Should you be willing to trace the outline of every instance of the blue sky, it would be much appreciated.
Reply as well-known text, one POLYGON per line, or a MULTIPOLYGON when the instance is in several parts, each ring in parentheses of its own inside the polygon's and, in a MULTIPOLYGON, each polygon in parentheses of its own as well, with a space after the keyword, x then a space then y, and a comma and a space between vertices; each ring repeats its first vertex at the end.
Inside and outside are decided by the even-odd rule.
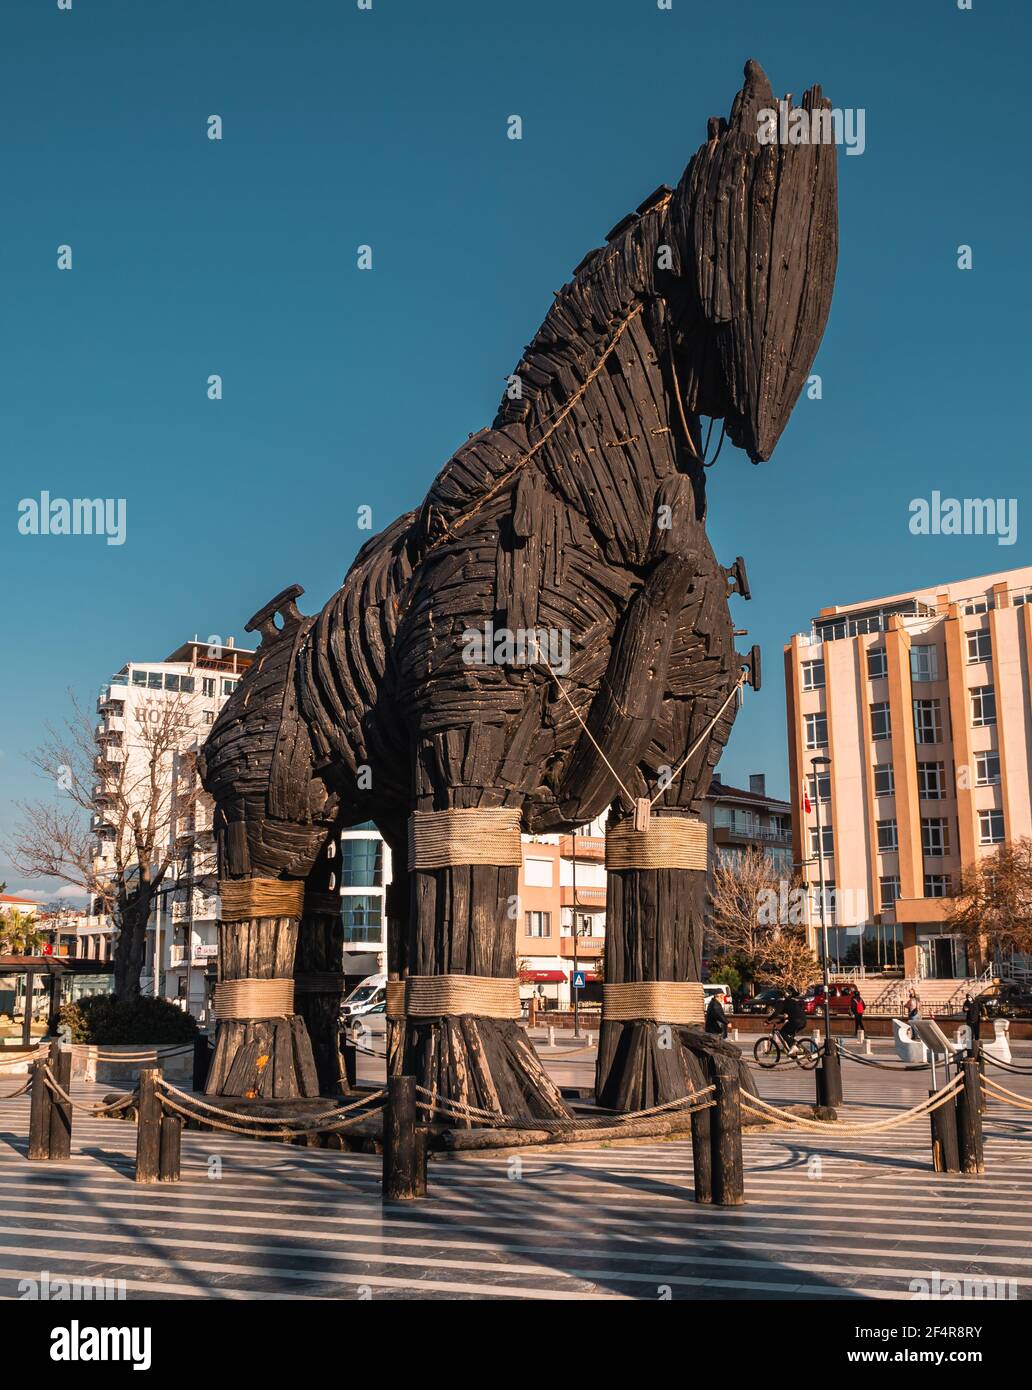
MULTIPOLYGON (((288 582, 303 583, 310 612, 339 584, 361 540, 356 508, 371 505, 376 530, 421 500, 435 473, 468 433, 490 422, 506 377, 581 255, 660 182, 675 183, 713 114, 726 114, 749 55, 762 62, 778 94, 820 82, 835 105, 865 109, 866 151, 840 160, 841 251, 835 300, 819 359, 824 398, 800 402, 771 462, 756 468, 728 445, 711 477, 710 531, 720 560, 746 556, 755 600, 732 609, 765 654, 767 684, 743 709, 720 770, 729 782, 764 769, 774 790, 787 791, 781 646, 820 606, 1029 563, 1024 527, 1010 548, 985 537, 911 537, 908 502, 931 494, 1017 497, 1024 506, 1028 191, 1024 67, 1030 27, 1027 7, 934 0, 830 6, 675 1, 667 13, 652 0, 375 0, 369 13, 348 0, 142 5, 136 0, 75 0, 70 13, 39 0, 6 9, 0 27, 0 98, 6 210, 0 228, 0 386, 7 675, 0 697, 0 834, 10 826, 12 801, 39 791, 22 754, 65 709, 69 685, 88 695, 127 659, 159 659, 193 634, 243 637, 246 617, 288 582), (46 489, 52 496, 125 498, 127 541, 19 535, 17 503, 46 489), (356 270, 360 243, 373 246, 374 270, 356 270), (224 400, 207 400, 209 374, 224 377, 224 400), (505 138, 510 114, 523 117, 523 141, 505 138), (72 246, 73 270, 56 269, 58 245, 72 246), (972 246, 973 270, 957 270, 959 244, 972 246), (213 112, 225 123, 221 143, 205 136, 213 112)), ((0 864, 12 890, 29 886, 0 864)))

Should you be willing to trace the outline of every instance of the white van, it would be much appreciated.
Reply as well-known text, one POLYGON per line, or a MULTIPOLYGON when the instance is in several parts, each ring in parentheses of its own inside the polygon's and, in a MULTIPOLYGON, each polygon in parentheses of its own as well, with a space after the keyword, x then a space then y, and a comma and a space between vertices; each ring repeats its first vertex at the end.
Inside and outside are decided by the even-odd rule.
POLYGON ((387 975, 383 973, 365 977, 341 1004, 340 1015, 343 1021, 348 1022, 366 1015, 381 1013, 385 1012, 387 975))

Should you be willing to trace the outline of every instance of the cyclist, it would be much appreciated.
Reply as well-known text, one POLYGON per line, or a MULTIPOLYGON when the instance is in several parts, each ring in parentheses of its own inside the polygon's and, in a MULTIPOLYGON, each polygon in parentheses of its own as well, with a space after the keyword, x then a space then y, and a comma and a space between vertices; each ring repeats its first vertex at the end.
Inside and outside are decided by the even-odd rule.
POLYGON ((806 1022, 805 1007, 796 989, 789 987, 782 998, 777 1001, 772 1025, 780 1034, 787 1045, 790 1056, 795 1056, 798 1050, 796 1034, 805 1028, 806 1022))

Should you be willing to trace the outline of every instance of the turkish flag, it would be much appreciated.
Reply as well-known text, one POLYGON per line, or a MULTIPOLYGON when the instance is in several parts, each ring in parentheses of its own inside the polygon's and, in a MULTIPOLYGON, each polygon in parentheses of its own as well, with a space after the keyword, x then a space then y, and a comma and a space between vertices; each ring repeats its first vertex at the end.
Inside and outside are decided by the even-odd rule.
POLYGON ((805 778, 802 785, 801 808, 804 814, 810 814, 812 811, 812 807, 805 778))

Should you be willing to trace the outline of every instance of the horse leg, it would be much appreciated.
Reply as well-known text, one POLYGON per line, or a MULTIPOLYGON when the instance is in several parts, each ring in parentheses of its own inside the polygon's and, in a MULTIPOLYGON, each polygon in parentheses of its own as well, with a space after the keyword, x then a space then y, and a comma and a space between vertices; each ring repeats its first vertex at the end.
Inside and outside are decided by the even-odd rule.
MULTIPOLYGON (((569 1112, 514 1015, 519 1009, 493 1008, 480 1013, 474 993, 465 1003, 444 1004, 437 1013, 415 1012, 406 1004, 404 1067, 432 1097, 524 1119, 568 1117, 569 1112)), ((518 864, 453 864, 432 868, 418 868, 418 861, 410 867, 410 915, 405 964, 409 1001, 426 977, 456 976, 477 977, 472 988, 492 980, 512 981, 510 998, 516 1001, 516 918, 518 911, 518 864)), ((452 799, 463 804, 461 790, 452 799)))
POLYGON ((342 1072, 339 1045, 340 1007, 343 991, 343 928, 340 893, 340 833, 335 829, 326 841, 305 881, 303 915, 298 932, 293 974, 295 1007, 307 1030, 312 1047, 320 1094, 333 1096, 349 1090, 342 1072))

